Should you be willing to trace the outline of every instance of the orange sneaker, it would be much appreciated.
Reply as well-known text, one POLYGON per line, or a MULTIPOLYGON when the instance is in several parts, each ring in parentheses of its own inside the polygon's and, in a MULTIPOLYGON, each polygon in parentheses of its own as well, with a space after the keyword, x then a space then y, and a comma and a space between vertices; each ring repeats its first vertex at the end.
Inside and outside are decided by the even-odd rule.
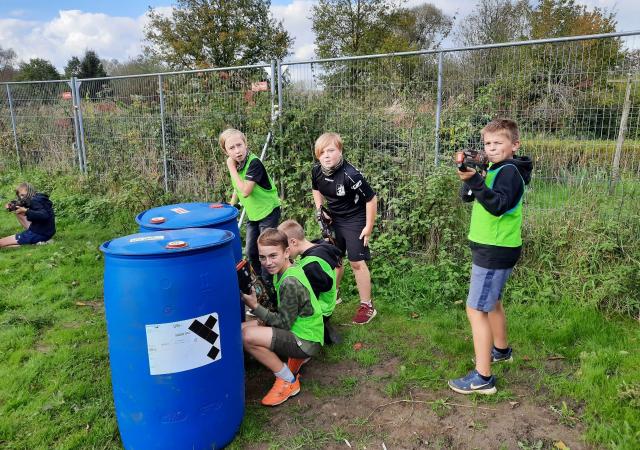
POLYGON ((298 374, 302 366, 308 362, 312 358, 291 358, 291 356, 288 360, 287 364, 289 368, 294 375, 298 374))
POLYGON ((300 386, 299 377, 296 376, 295 382, 291 383, 287 382, 277 376, 273 386, 271 389, 263 399, 261 403, 266 406, 275 406, 281 404, 293 396, 297 395, 300 391, 300 386))

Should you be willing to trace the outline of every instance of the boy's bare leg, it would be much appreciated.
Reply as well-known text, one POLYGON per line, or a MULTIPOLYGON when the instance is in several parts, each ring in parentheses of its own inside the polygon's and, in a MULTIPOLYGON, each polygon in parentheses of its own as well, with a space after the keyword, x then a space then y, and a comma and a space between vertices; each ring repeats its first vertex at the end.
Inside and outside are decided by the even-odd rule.
POLYGON ((490 365, 491 361, 490 353, 493 340, 491 332, 491 327, 487 313, 470 308, 467 305, 466 311, 472 330, 476 365, 476 369, 482 376, 491 376, 491 370, 490 365))
POLYGON ((24 229, 28 229, 31 224, 31 223, 26 217, 26 215, 22 214, 16 214, 16 217, 19 222, 24 229))
POLYGON ((271 327, 246 325, 242 327, 243 343, 245 350, 248 352, 260 362, 274 373, 278 372, 282 369, 284 364, 276 354, 270 350, 273 333, 271 327))
POLYGON ((353 271, 357 287, 359 293, 360 301, 364 301, 367 302, 371 301, 371 281, 370 272, 367 265, 365 261, 350 261, 350 264, 353 271))
POLYGON ((506 315, 501 301, 498 301, 494 310, 488 313, 488 318, 490 325, 494 346, 501 349, 505 349, 508 347, 506 323, 506 315))
POLYGON ((340 286, 341 281, 344 275, 344 265, 339 265, 341 266, 336 267, 336 288, 338 289, 340 286))
POLYGON ((19 245, 15 237, 15 235, 11 235, 0 239, 0 248, 7 247, 15 247, 19 246, 19 245))

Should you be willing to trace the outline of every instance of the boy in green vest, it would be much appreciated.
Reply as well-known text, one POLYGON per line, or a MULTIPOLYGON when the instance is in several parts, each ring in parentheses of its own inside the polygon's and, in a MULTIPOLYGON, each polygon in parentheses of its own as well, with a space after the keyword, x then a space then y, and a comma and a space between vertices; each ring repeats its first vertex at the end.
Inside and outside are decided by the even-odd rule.
POLYGON ((532 164, 528 157, 518 157, 514 155, 520 146, 518 126, 514 121, 509 119, 495 119, 484 127, 481 131, 485 152, 490 163, 485 177, 469 167, 456 173, 463 182, 461 193, 463 201, 473 203, 468 237, 472 253, 472 270, 466 310, 472 331, 475 356, 475 369, 464 377, 448 381, 450 388, 458 393, 467 394, 473 393, 492 394, 496 392, 495 378, 491 373, 491 363, 512 361, 512 351, 507 342, 506 318, 501 299, 503 288, 521 254, 522 200, 526 185, 530 180, 532 164))
MULTIPOLYGON (((287 220, 278 226, 278 229, 287 235, 291 259, 301 256, 298 263, 303 270, 321 306, 325 327, 325 344, 338 343, 340 337, 330 325, 329 321, 336 305, 337 294, 336 281, 336 268, 340 266, 342 257, 340 249, 324 240, 311 242, 306 239, 303 227, 294 220, 287 220)), ((296 369, 308 361, 290 361, 289 367, 293 364, 296 369)))
POLYGON ((226 161, 233 187, 233 193, 230 203, 235 204, 238 200, 244 208, 248 219, 246 227, 246 254, 256 274, 267 275, 262 271, 258 256, 257 239, 260 233, 266 229, 277 227, 280 219, 280 201, 276 187, 259 158, 254 154, 248 151, 246 137, 241 131, 230 128, 222 132, 219 137, 219 145, 228 157, 226 161))
POLYGON ((264 406, 275 406, 298 394, 300 390, 299 375, 293 373, 289 366, 279 358, 289 358, 306 359, 318 354, 324 341, 322 309, 302 269, 291 263, 287 237, 284 233, 275 229, 266 229, 259 237, 257 241, 260 260, 265 270, 272 275, 276 292, 277 310, 273 312, 258 304, 255 292, 243 295, 243 299, 254 315, 265 324, 261 325, 255 320, 242 323, 243 343, 245 350, 273 372, 276 378, 273 387, 262 400, 264 406))

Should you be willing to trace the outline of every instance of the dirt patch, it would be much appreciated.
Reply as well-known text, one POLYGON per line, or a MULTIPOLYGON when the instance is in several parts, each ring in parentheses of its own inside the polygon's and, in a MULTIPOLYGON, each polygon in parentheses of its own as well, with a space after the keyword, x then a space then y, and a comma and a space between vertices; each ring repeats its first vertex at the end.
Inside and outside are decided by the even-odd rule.
MULTIPOLYGON (((447 389, 435 391, 413 390, 405 396, 391 398, 385 392, 385 379, 396 374, 399 361, 392 359, 370 368, 364 368, 352 361, 330 364, 325 362, 309 363, 303 369, 301 378, 302 390, 298 396, 271 410, 269 423, 266 428, 274 431, 285 440, 293 440, 310 431, 321 438, 295 448, 313 448, 348 449, 347 440, 353 448, 421 449, 426 448, 469 449, 490 449, 553 448, 556 442, 561 441, 573 450, 591 448, 582 441, 583 427, 579 421, 568 426, 551 406, 535 400, 535 392, 522 388, 515 392, 515 398, 494 404, 474 404, 472 398, 455 394, 447 389), (359 380, 353 389, 345 391, 343 379, 359 380)), ((254 364, 249 369, 251 374, 247 382, 247 403, 258 404, 273 382, 273 375, 254 364)), ((269 448, 269 445, 254 445, 247 448, 269 448)))

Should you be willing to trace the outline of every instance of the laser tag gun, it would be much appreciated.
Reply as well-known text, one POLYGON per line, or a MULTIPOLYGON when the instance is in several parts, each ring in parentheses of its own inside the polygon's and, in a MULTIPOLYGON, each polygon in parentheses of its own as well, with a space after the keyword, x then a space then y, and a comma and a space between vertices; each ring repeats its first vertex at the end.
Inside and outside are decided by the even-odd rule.
POLYGON ((466 171, 467 168, 471 168, 476 170, 482 172, 487 170, 489 162, 485 152, 469 149, 463 150, 455 153, 455 162, 459 171, 466 171))
POLYGON ((331 226, 332 220, 327 209, 323 206, 322 206, 316 210, 316 219, 320 226, 321 230, 322 238, 326 240, 330 243, 334 245, 336 244, 336 239, 335 232, 331 226))
POLYGON ((31 205, 28 199, 17 198, 17 199, 12 200, 8 203, 6 207, 7 211, 12 212, 16 211, 18 207, 23 207, 27 208, 31 205))
POLYGON ((271 311, 276 311, 277 309, 276 302, 274 301, 274 297, 261 278, 257 276, 253 268, 245 258, 236 265, 237 275, 240 291, 245 294, 251 294, 252 286, 255 290, 258 303, 271 311))

